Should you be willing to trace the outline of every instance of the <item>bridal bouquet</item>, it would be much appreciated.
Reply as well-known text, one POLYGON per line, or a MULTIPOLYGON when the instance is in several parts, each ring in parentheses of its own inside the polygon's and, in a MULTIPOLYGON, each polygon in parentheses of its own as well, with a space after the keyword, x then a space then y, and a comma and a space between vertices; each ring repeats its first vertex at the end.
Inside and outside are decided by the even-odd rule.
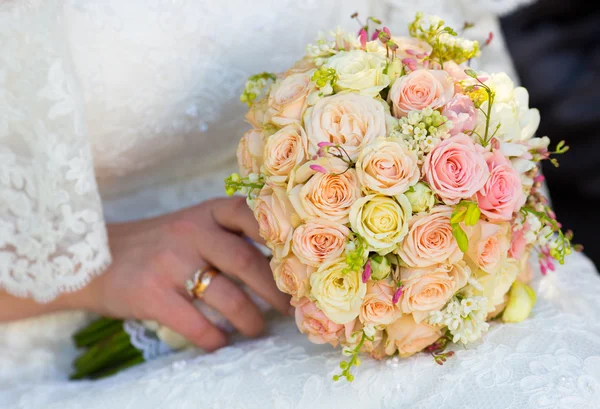
POLYGON ((423 350, 432 354, 441 365, 453 352, 444 352, 448 342, 466 344, 479 340, 493 318, 515 323, 528 317, 536 298, 528 284, 528 255, 536 253, 543 274, 572 251, 571 233, 563 234, 541 191, 540 161, 568 150, 561 142, 550 152, 548 137, 534 137, 540 118, 537 110, 528 108, 528 91, 514 85, 505 73, 487 73, 470 68, 470 63, 492 39, 483 44, 462 38, 439 18, 418 15, 409 26, 410 37, 396 37, 375 18, 369 18, 356 35, 338 30, 307 46, 307 55, 283 74, 263 73, 250 77, 241 99, 249 105, 247 119, 254 128, 243 135, 237 153, 240 170, 225 180, 228 195, 240 191, 247 195, 262 234, 273 254, 271 265, 278 289, 292 296, 297 326, 313 343, 341 345, 348 360, 341 363, 341 377, 352 380, 351 368, 359 363, 358 354, 364 351, 379 359, 389 356, 407 357, 423 350))

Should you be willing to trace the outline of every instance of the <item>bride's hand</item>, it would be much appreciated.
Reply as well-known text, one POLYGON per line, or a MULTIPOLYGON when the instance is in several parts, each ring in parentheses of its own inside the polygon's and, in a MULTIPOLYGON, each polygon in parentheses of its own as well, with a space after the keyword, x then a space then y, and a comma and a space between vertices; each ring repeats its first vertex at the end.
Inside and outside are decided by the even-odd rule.
POLYGON ((194 308, 184 283, 193 276, 194 272, 209 265, 223 273, 215 276, 204 294, 204 301, 224 315, 240 332, 248 336, 258 336, 264 329, 264 320, 259 309, 232 279, 239 280, 285 315, 289 309, 289 298, 276 288, 267 258, 242 236, 261 242, 256 222, 243 197, 208 201, 189 209, 152 219, 108 226, 109 239, 113 260, 111 267, 77 294, 77 305, 104 315, 123 318, 153 319, 181 334, 191 342, 206 350, 214 350, 227 344, 227 336, 194 308))

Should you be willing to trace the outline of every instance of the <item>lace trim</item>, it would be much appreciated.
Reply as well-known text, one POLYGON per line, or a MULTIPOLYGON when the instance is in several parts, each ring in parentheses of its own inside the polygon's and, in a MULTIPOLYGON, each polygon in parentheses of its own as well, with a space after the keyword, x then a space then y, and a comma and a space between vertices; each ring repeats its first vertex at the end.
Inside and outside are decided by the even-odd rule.
POLYGON ((172 352, 171 348, 157 337, 155 330, 149 328, 139 321, 131 320, 125 320, 123 327, 124 331, 129 335, 131 344, 136 348, 141 351, 145 361, 149 361, 161 356, 172 352))

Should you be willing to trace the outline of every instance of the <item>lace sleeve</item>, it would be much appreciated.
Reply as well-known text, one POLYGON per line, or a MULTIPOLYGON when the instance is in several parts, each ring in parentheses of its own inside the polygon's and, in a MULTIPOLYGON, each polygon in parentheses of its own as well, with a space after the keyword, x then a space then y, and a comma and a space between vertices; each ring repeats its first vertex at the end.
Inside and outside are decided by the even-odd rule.
POLYGON ((83 109, 62 26, 63 5, 61 0, 9 1, 0 3, 0 287, 13 295, 33 297, 37 302, 47 302, 62 292, 79 289, 110 262, 105 226, 83 119, 83 109))

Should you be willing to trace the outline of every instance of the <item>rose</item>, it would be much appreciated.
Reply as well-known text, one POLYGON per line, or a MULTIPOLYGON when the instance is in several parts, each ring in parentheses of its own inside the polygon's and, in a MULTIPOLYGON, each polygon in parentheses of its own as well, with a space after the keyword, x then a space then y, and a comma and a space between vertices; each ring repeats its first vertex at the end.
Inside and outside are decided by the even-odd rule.
POLYGON ((448 103, 454 94, 454 85, 449 75, 443 71, 436 71, 425 69, 418 69, 410 73, 397 79, 390 90, 388 98, 392 105, 394 116, 398 118, 406 116, 411 111, 424 109, 428 107, 435 109, 443 106, 448 103))
POLYGON ((366 285, 362 281, 360 272, 356 271, 347 271, 347 265, 344 259, 339 259, 329 264, 324 264, 320 266, 316 272, 312 273, 310 277, 311 293, 311 297, 315 299, 318 307, 322 310, 329 319, 338 324, 346 324, 358 317, 363 299, 366 293, 366 285))
POLYGON ((379 55, 374 53, 370 53, 360 50, 354 50, 352 51, 342 51, 331 57, 325 65, 326 68, 330 68, 335 70, 337 77, 334 89, 337 92, 345 90, 358 91, 362 94, 367 96, 374 97, 378 95, 380 91, 387 87, 390 83, 390 79, 384 72, 387 63, 386 59, 379 55))
POLYGON ((295 318, 296 324, 301 333, 306 334, 309 340, 316 344, 322 344, 329 343, 337 347, 339 337, 343 331, 344 326, 333 322, 325 316, 325 315, 315 304, 306 298, 302 298, 299 302, 292 302, 295 307, 295 318))
POLYGON ((523 190, 519 173, 513 168, 510 161, 499 150, 495 150, 486 154, 486 160, 491 175, 477 195, 477 199, 480 211, 492 221, 510 221, 514 212, 516 212, 525 204, 526 196, 523 190))
POLYGON ((296 62, 293 66, 284 73, 285 76, 288 76, 292 74, 304 73, 310 71, 317 68, 314 63, 314 59, 306 56, 296 62))
POLYGON ((512 285, 508 297, 508 302, 501 319, 505 322, 517 323, 525 320, 530 314, 536 301, 536 295, 533 289, 527 285, 516 280, 512 285))
POLYGON ((309 93, 314 89, 314 85, 311 81, 311 76, 307 73, 300 73, 296 74, 292 74, 275 83, 270 93, 268 101, 270 119, 275 125, 284 126, 293 123, 300 123, 307 106, 307 98, 309 93))
MULTIPOLYGON (((344 224, 347 223, 351 205, 361 196, 361 190, 356 171, 348 168, 347 164, 340 160, 335 159, 319 161, 327 173, 310 172, 314 175, 304 184, 298 184, 289 191, 289 198, 299 216, 304 220, 309 220, 315 218, 320 218, 344 224)), ((298 171, 296 181, 301 180, 306 170, 312 162, 308 162, 298 171)))
POLYGON ((522 259, 528 244, 526 237, 526 234, 530 231, 530 226, 528 222, 525 222, 518 230, 513 225, 512 230, 511 243, 508 252, 509 257, 519 260, 522 259))
POLYGON ((391 272, 392 268, 391 264, 387 256, 375 255, 370 257, 371 275, 371 280, 382 280, 388 277, 391 272))
POLYGON ((301 262, 307 265, 317 267, 327 261, 338 258, 343 254, 350 231, 347 227, 342 224, 324 219, 313 219, 300 226, 294 231, 292 243, 292 250, 301 262))
POLYGON ((258 223, 259 229, 259 233, 265 240, 273 252, 275 257, 282 258, 289 252, 293 231, 293 224, 294 215, 293 208, 286 196, 285 190, 281 188, 265 186, 260 192, 259 196, 255 199, 254 208, 254 215, 258 223))
POLYGON ((246 120, 255 128, 262 128, 265 124, 269 122, 268 107, 268 102, 266 98, 264 98, 259 101, 253 102, 245 116, 246 120))
POLYGON ((503 263, 495 275, 488 274, 481 270, 477 271, 474 276, 479 286, 478 288, 468 286, 469 290, 473 295, 486 297, 488 300, 488 314, 496 311, 498 307, 505 303, 507 293, 518 275, 519 269, 519 262, 511 259, 507 259, 503 263))
POLYGON ((403 193, 411 186, 418 182, 420 175, 416 153, 407 149, 399 140, 379 138, 365 147, 359 154, 356 164, 356 169, 359 180, 364 188, 369 191, 380 193, 391 196, 403 193))
POLYGON ((261 130, 253 129, 244 134, 240 140, 237 150, 237 157, 240 174, 245 177, 252 173, 259 173, 263 162, 263 147, 264 145, 261 130))
POLYGON ((408 230, 408 223, 412 213, 410 204, 404 195, 399 195, 394 198, 381 195, 369 195, 356 201, 352 206, 350 212, 350 223, 353 231, 360 235, 367 243, 370 250, 377 252, 382 255, 389 253, 400 243, 405 236, 408 230))
POLYGON ((405 194, 411 204, 414 213, 429 211, 435 204, 435 196, 429 187, 423 182, 420 182, 410 188, 405 194))
POLYGON ((416 38, 408 37, 403 37, 395 36, 392 38, 398 47, 396 51, 396 57, 400 59, 411 58, 419 61, 432 54, 433 49, 431 45, 424 41, 416 38))
POLYGON ((446 262, 455 263, 462 259, 463 254, 459 248, 458 244, 453 235, 452 227, 450 223, 450 218, 454 209, 447 206, 439 206, 433 208, 430 213, 423 213, 415 215, 410 221, 408 234, 396 252, 409 267, 424 267, 446 262))
POLYGON ((270 181, 276 183, 281 183, 286 181, 293 170, 308 160, 307 145, 307 137, 302 127, 297 124, 290 124, 275 133, 268 138, 264 148, 264 170, 270 181))
MULTIPOLYGON (((447 61, 443 63, 443 70, 449 74, 452 79, 455 83, 466 80, 471 79, 464 71, 465 68, 457 64, 453 61, 447 61)), ((461 88, 459 84, 455 84, 455 88, 461 88)))
POLYGON ((416 322, 420 322, 427 317, 429 312, 440 310, 454 295, 459 289, 465 286, 471 274, 471 270, 463 260, 455 264, 440 264, 424 268, 401 268, 400 272, 403 289, 403 293, 400 304, 403 313, 412 313, 416 322))
POLYGON ((369 281, 367 285, 367 290, 365 298, 363 300, 359 316, 360 321, 366 325, 388 325, 401 316, 401 311, 393 302, 393 297, 395 288, 383 280, 380 281, 369 281))
POLYGON ((302 263, 295 255, 290 255, 283 259, 273 258, 270 263, 271 269, 273 273, 276 284, 279 290, 290 295, 295 299, 299 299, 308 295, 310 291, 310 286, 309 279, 310 275, 315 269, 302 263))
POLYGON ((508 251, 510 247, 510 225, 507 223, 494 223, 483 221, 479 221, 476 226, 472 229, 472 233, 469 239, 469 246, 466 255, 473 264, 482 270, 489 274, 496 274, 503 264, 508 255, 508 251))
POLYGON ((386 103, 367 96, 354 93, 342 93, 320 99, 314 106, 308 109, 304 117, 305 127, 309 140, 310 154, 317 154, 320 142, 328 142, 340 145, 354 161, 362 149, 378 137, 386 136, 386 103))
POLYGON ((439 339, 442 335, 440 329, 424 323, 417 323, 411 315, 404 315, 386 327, 386 332, 388 337, 386 341, 385 352, 388 355, 392 355, 397 351, 401 357, 408 357, 416 353, 421 351, 439 339))
POLYGON ((423 166, 423 174, 431 189, 439 195, 446 204, 456 204, 462 199, 472 198, 484 185, 489 177, 488 166, 482 154, 468 135, 460 134, 443 141, 435 147, 425 159, 423 166))
POLYGON ((453 98, 445 105, 442 111, 442 115, 446 116, 452 123, 452 127, 449 132, 452 136, 475 129, 477 122, 477 111, 471 99, 467 96, 463 94, 455 94, 453 98))

